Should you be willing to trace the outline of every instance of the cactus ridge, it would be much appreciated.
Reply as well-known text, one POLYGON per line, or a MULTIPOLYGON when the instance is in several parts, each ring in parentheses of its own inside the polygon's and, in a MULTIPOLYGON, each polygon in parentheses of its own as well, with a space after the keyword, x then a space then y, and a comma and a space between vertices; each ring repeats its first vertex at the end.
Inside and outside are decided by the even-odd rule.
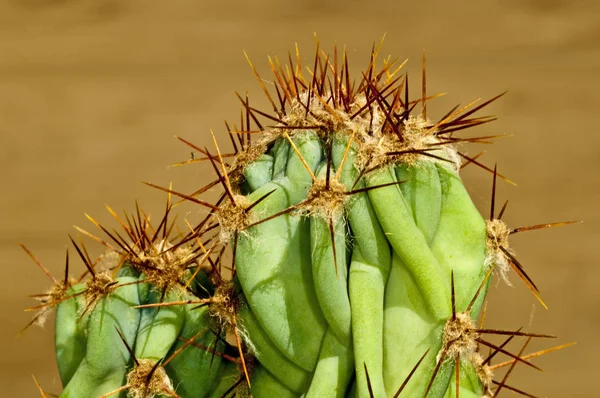
POLYGON ((146 183, 168 194, 165 211, 156 227, 136 203, 136 211, 122 218, 108 208, 123 232, 112 232, 87 216, 109 239, 105 239, 79 228, 79 232, 104 245, 105 253, 93 262, 84 244, 71 240, 87 271, 77 279, 69 277, 68 252, 64 280, 55 279, 28 249, 22 246, 53 282, 51 290, 35 297, 41 304, 29 310, 38 311, 29 325, 42 323, 52 308, 56 308, 56 354, 64 390, 59 397, 224 397, 228 396, 283 397, 493 397, 503 390, 527 394, 506 382, 517 363, 538 369, 529 359, 566 346, 525 354, 526 346, 532 338, 554 338, 545 334, 487 328, 483 325, 485 297, 494 274, 507 281, 512 269, 545 308, 539 289, 516 258, 509 244, 510 234, 573 223, 563 222, 510 229, 502 220, 506 202, 496 216, 496 179, 511 180, 462 151, 459 144, 492 142, 497 136, 460 138, 461 131, 493 121, 494 117, 473 115, 502 96, 452 109, 435 123, 427 118, 427 106, 435 96, 427 96, 424 58, 420 98, 410 99, 408 73, 399 74, 404 64, 386 57, 381 65, 377 60, 382 44, 373 47, 368 64, 357 82, 351 79, 347 52, 327 54, 318 47, 307 77, 298 49, 287 65, 269 56, 275 90, 269 90, 253 64, 248 60, 273 112, 251 107, 248 96, 237 95, 243 105, 240 126, 225 124, 233 152, 224 152, 211 130, 214 152, 177 137, 200 155, 178 164, 208 163, 216 179, 190 194, 146 183), (472 202, 459 176, 460 169, 473 164, 493 175, 490 220, 484 220, 472 202), (195 226, 186 220, 188 231, 181 231, 171 219, 173 195, 198 206, 207 214, 195 226), (517 354, 506 348, 512 339, 527 338, 517 354), (215 202, 199 198, 216 187, 220 192, 215 202), (492 365, 492 358, 507 356, 510 360, 492 365), (500 344, 487 336, 505 336, 500 344), (498 381, 497 369, 508 369, 498 381))

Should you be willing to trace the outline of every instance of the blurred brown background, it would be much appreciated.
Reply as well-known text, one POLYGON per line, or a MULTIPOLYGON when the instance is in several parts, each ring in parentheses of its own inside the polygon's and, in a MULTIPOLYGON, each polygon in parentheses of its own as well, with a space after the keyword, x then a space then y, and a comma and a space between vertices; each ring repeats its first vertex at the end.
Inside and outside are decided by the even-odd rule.
MULTIPOLYGON (((53 356, 51 321, 44 331, 34 327, 21 337, 14 337, 31 317, 22 309, 35 303, 25 295, 42 292, 50 283, 17 245, 23 241, 56 275, 62 270, 65 250, 73 223, 94 230, 84 217, 84 211, 105 222, 108 218, 104 202, 119 210, 133 210, 135 197, 151 212, 162 208, 164 195, 139 183, 144 180, 166 185, 172 180, 176 189, 189 192, 204 182, 209 165, 167 169, 166 165, 189 158, 190 151, 172 137, 178 135, 204 145, 210 127, 222 133, 223 119, 237 120, 240 110, 233 90, 248 90, 255 102, 265 102, 241 51, 245 49, 267 78, 266 54, 285 56, 297 41, 304 50, 305 63, 313 57, 313 32, 317 32, 323 47, 331 51, 333 42, 347 45, 355 73, 367 64, 371 45, 387 33, 382 53, 407 58, 416 95, 422 48, 428 51, 429 92, 450 93, 429 106, 431 116, 440 116, 453 105, 509 90, 509 94, 486 111, 501 116, 500 120, 479 129, 479 134, 515 134, 491 146, 468 148, 471 155, 486 149, 483 161, 518 181, 519 187, 499 184, 497 201, 511 200, 505 219, 511 227, 571 219, 585 220, 584 224, 517 235, 511 242, 551 309, 546 312, 512 273, 513 288, 500 283, 491 290, 487 326, 514 329, 520 326, 560 336, 560 340, 532 345, 531 349, 573 341, 578 345, 534 361, 546 371, 542 374, 519 364, 510 383, 537 396, 570 397, 598 397, 599 315, 598 219, 600 134, 597 120, 600 101, 600 3, 596 1, 536 0, 478 1, 293 1, 258 0, 253 2, 168 0, 3 0, 0 4, 0 242, 2 274, 2 354, 0 358, 1 396, 38 397, 31 375, 35 375, 47 391, 60 391, 53 356)), ((463 173, 478 206, 487 217, 492 176, 473 167, 463 173)))

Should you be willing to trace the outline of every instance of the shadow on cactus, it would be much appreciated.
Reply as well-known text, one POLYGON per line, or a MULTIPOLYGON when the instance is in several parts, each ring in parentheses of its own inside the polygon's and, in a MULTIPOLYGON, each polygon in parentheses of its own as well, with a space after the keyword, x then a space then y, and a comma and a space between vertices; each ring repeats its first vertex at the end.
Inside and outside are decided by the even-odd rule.
POLYGON ((500 97, 452 109, 437 122, 427 119, 428 96, 426 91, 425 56, 419 98, 410 99, 408 74, 401 74, 402 64, 387 58, 381 64, 376 61, 381 46, 373 49, 368 66, 355 80, 351 78, 346 50, 326 55, 318 46, 314 60, 305 73, 299 52, 283 66, 277 58, 268 58, 274 78, 271 91, 250 63, 273 111, 262 111, 250 105, 248 97, 238 96, 243 105, 240 126, 226 124, 231 150, 224 152, 211 131, 214 149, 198 146, 182 138, 178 138, 200 155, 178 164, 208 163, 215 180, 191 194, 148 184, 168 193, 166 211, 155 227, 142 209, 122 218, 109 208, 123 232, 112 232, 88 217, 107 237, 99 237, 79 228, 80 233, 105 246, 105 254, 93 261, 82 243, 72 242, 88 271, 76 279, 69 276, 68 253, 64 279, 56 279, 30 254, 55 285, 47 293, 34 296, 42 304, 29 310, 38 311, 31 324, 42 322, 52 307, 56 309, 56 354, 63 391, 59 397, 215 397, 238 396, 271 397, 492 397, 505 390, 532 397, 507 381, 516 365, 540 369, 529 360, 569 344, 525 354, 529 340, 554 336, 517 330, 490 329, 484 326, 485 298, 494 273, 507 281, 511 268, 545 308, 539 289, 516 258, 508 243, 510 234, 571 223, 557 223, 510 229, 502 221, 506 203, 496 216, 495 197, 497 178, 512 181, 456 148, 462 143, 489 143, 498 136, 460 138, 463 131, 495 119, 474 114, 500 97), (493 177, 490 219, 485 221, 472 202, 458 174, 469 165, 479 166, 493 177), (199 206, 206 214, 196 226, 187 222, 183 231, 170 218, 173 195, 199 206), (209 190, 222 189, 216 202, 201 199, 209 190), (526 341, 515 351, 509 344, 522 338, 526 341), (505 337, 500 344, 487 339, 493 335, 505 337))

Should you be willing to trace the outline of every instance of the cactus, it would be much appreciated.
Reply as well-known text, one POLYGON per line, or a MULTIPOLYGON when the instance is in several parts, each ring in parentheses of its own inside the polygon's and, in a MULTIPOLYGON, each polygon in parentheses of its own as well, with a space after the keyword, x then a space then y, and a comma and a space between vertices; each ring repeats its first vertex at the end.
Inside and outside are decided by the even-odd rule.
POLYGON ((234 152, 223 153, 213 132, 213 151, 178 138, 202 156, 181 163, 208 162, 217 179, 191 194, 148 184, 168 193, 166 212, 155 227, 141 208, 124 219, 108 208, 124 230, 124 237, 92 220, 108 238, 79 230, 104 246, 107 252, 92 262, 83 244, 72 241, 87 270, 79 279, 69 276, 68 255, 64 280, 57 280, 34 258, 55 284, 44 296, 33 322, 40 322, 51 308, 56 307, 56 354, 63 391, 59 397, 155 396, 188 397, 252 396, 259 397, 492 397, 504 390, 523 392, 505 382, 517 363, 540 369, 527 359, 542 353, 523 354, 529 340, 554 336, 517 330, 496 330, 477 325, 493 273, 505 279, 512 268, 542 304, 540 292, 508 246, 510 233, 567 224, 557 223, 510 229, 501 220, 506 204, 496 216, 495 189, 498 177, 510 180, 457 149, 458 143, 487 142, 496 137, 459 138, 460 131, 489 122, 495 118, 471 116, 501 96, 452 110, 436 122, 428 120, 425 74, 419 99, 410 99, 408 75, 400 76, 397 62, 376 63, 379 48, 372 50, 369 64, 357 82, 351 82, 347 54, 327 56, 318 48, 309 78, 304 76, 299 55, 284 68, 277 59, 268 59, 275 79, 275 92, 269 91, 250 62, 274 113, 257 110, 242 96, 243 114, 240 127, 226 125, 234 152), (475 164, 493 175, 491 217, 486 221, 477 211, 458 174, 466 164, 475 164), (170 217, 173 195, 209 211, 198 225, 187 224, 189 231, 175 234, 170 217), (223 187, 217 202, 199 199, 200 195, 217 186, 223 187), (519 353, 512 353, 506 346, 514 338, 528 338, 519 353), (501 345, 487 340, 489 334, 507 337, 501 345), (492 365, 491 358, 507 355, 508 362, 492 365), (493 378, 497 368, 509 368, 502 379, 493 378))

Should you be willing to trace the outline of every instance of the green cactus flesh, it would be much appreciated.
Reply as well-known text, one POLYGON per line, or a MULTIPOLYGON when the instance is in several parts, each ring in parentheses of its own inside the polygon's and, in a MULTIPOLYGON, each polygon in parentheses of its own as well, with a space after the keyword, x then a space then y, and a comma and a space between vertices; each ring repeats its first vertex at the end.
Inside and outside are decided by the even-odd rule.
POLYGON ((228 129, 234 152, 223 154, 213 134, 214 152, 180 139, 200 153, 216 175, 216 180, 192 195, 157 187, 169 193, 166 212, 158 225, 152 226, 143 210, 123 219, 110 210, 125 231, 125 238, 95 223, 109 236, 109 243, 86 232, 108 249, 98 261, 92 262, 83 247, 74 243, 87 268, 88 277, 75 280, 66 275, 43 299, 40 316, 56 305, 56 358, 64 389, 59 397, 218 397, 223 396, 288 397, 490 397, 513 387, 494 378, 490 357, 508 356, 507 368, 529 361, 504 347, 513 338, 551 337, 523 332, 483 329, 476 325, 494 270, 504 277, 511 266, 539 299, 539 291, 508 248, 509 228, 493 214, 487 223, 474 205, 459 176, 462 158, 494 173, 494 190, 499 174, 457 150, 456 143, 490 138, 460 139, 452 134, 492 119, 470 116, 488 103, 453 110, 436 123, 425 118, 427 95, 411 101, 408 94, 408 76, 400 77, 394 63, 386 62, 378 69, 375 50, 360 81, 351 83, 345 51, 340 61, 335 50, 332 58, 318 52, 310 78, 303 77, 299 60, 285 68, 272 61, 277 98, 262 85, 275 113, 259 112, 240 96, 245 114, 240 128, 228 129), (199 224, 176 234, 170 218, 172 194, 210 211, 199 224), (218 185, 224 189, 215 203, 200 199, 198 195, 218 185), (486 333, 506 335, 502 345, 486 341, 486 333), (492 348, 486 358, 481 347, 492 348))

